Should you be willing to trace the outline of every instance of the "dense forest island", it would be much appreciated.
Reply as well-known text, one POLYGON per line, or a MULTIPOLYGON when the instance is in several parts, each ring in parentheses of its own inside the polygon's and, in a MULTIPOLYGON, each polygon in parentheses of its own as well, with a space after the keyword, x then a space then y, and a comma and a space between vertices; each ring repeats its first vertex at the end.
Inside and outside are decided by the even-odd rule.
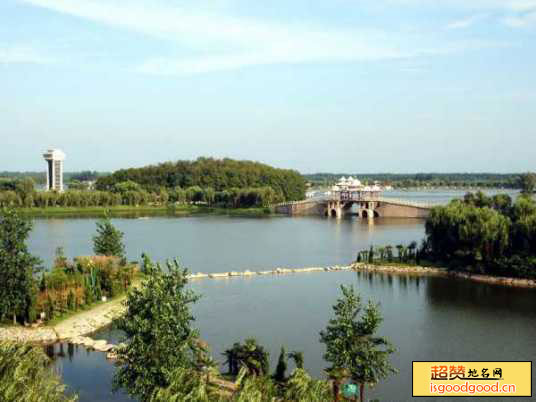
POLYGON ((302 175, 292 170, 280 169, 256 162, 225 159, 200 158, 194 161, 183 161, 163 163, 158 165, 121 170, 105 176, 100 176, 94 172, 87 172, 71 176, 67 191, 61 193, 36 191, 34 180, 30 177, 15 175, 0 180, 0 206, 32 208, 58 207, 62 208, 113 207, 159 207, 163 208, 181 206, 188 211, 200 207, 233 209, 244 208, 263 208, 278 202, 300 200, 305 198, 306 182, 302 175))

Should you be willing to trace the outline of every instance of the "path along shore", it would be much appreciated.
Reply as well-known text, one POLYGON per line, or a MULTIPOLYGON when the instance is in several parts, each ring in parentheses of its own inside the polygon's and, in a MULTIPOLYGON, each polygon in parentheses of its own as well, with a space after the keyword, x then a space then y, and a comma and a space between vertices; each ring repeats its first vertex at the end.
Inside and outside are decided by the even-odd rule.
MULTIPOLYGON (((124 304, 125 296, 96 306, 88 310, 77 313, 54 326, 45 326, 36 328, 20 327, 6 327, 0 328, 0 340, 49 344, 62 341, 83 345, 87 347, 105 352, 113 351, 114 345, 106 344, 106 341, 94 341, 89 336, 98 330, 110 325, 115 318, 123 314, 125 308, 124 304)), ((189 275, 189 279, 194 281, 204 279, 228 279, 238 277, 251 277, 267 275, 281 275, 314 272, 358 271, 400 275, 439 276, 458 278, 479 282, 513 287, 536 288, 536 280, 499 277, 484 275, 455 272, 440 268, 415 266, 386 266, 361 263, 356 263, 351 265, 341 266, 298 268, 294 269, 286 268, 277 268, 273 270, 261 271, 235 271, 209 274, 197 273, 189 275)))

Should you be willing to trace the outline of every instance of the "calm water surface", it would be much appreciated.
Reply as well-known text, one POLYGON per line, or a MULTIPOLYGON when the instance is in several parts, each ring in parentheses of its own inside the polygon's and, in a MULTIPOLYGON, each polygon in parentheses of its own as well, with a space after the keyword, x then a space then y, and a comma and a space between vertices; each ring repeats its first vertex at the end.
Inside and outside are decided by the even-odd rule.
MULTIPOLYGON (((341 284, 354 284, 365 300, 372 299, 380 303, 385 320, 380 333, 389 337, 398 348, 392 362, 401 371, 368 394, 383 401, 411 400, 411 361, 419 360, 536 360, 536 292, 440 278, 418 278, 336 272, 199 281, 190 285, 204 296, 194 309, 201 335, 211 345, 214 357, 223 362, 222 351, 236 341, 253 336, 270 349, 273 367, 281 345, 304 352, 306 368, 316 376, 322 376, 326 363, 322 360, 323 346, 318 341, 318 334, 328 321, 341 284)), ((114 223, 124 232, 129 259, 136 260, 143 250, 160 260, 177 256, 193 271, 212 272, 235 270, 346 264, 355 258, 356 251, 373 245, 398 244, 422 239, 424 233, 423 222, 418 220, 377 220, 372 224, 354 219, 337 220, 311 217, 297 218, 245 218, 208 216, 184 218, 115 219, 114 223)), ((55 345, 56 366, 69 386, 80 394, 81 401, 129 401, 123 393, 111 394, 111 380, 114 368, 101 353, 63 346, 55 345)), ((95 230, 95 219, 37 219, 30 241, 31 251, 50 264, 55 247, 63 246, 69 256, 91 254, 91 238, 95 230)), ((121 335, 114 330, 103 330, 96 336, 118 342, 121 335)), ((452 192, 437 197, 452 198, 452 192)))
MULTIPOLYGON (((289 350, 304 351, 306 368, 316 376, 321 377, 326 364, 322 359, 324 348, 319 342, 318 332, 324 328, 331 315, 331 306, 337 300, 340 284, 353 284, 360 292, 364 300, 372 299, 380 303, 385 320, 380 333, 389 337, 398 349, 391 361, 401 372, 381 383, 370 395, 384 401, 400 401, 411 400, 411 361, 416 360, 536 360, 536 291, 506 288, 442 278, 422 278, 338 272, 301 274, 282 277, 261 277, 198 281, 191 286, 204 296, 194 308, 196 324, 205 340, 211 345, 214 357, 223 363, 222 352, 236 341, 253 336, 269 349, 273 369, 282 344, 289 350)), ((87 352, 80 347, 71 359, 67 356, 57 359, 56 363, 63 373, 65 382, 80 393, 82 401, 128 401, 124 394, 110 394, 113 365, 106 362, 103 353, 87 352)), ((116 342, 121 341, 121 334, 113 330, 103 330, 96 336, 116 342)))

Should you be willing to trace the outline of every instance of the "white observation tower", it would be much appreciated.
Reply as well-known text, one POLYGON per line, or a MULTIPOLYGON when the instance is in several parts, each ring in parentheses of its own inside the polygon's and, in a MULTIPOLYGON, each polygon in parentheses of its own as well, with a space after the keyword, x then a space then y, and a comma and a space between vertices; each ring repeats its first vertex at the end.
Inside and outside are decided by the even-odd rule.
POLYGON ((50 191, 51 190, 61 192, 63 191, 63 162, 65 158, 65 154, 61 150, 57 149, 50 149, 44 153, 43 156, 47 163, 47 185, 46 189, 50 191))

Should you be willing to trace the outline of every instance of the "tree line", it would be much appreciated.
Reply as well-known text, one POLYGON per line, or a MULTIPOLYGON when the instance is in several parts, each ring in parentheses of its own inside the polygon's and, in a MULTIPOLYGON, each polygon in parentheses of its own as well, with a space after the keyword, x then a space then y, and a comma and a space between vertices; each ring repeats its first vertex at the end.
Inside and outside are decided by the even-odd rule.
POLYGON ((185 188, 177 187, 169 189, 162 187, 157 188, 153 191, 148 191, 134 181, 119 182, 107 191, 70 189, 61 193, 51 191, 35 191, 31 179, 21 179, 7 182, 0 186, 0 207, 46 208, 51 207, 93 207, 136 206, 182 204, 200 204, 212 207, 235 208, 266 207, 274 203, 280 202, 285 199, 270 187, 242 188, 232 188, 216 192, 212 187, 203 188, 196 186, 185 188))
POLYGON ((229 159, 198 158, 194 161, 184 161, 170 162, 138 168, 125 169, 117 171, 108 176, 102 177, 97 180, 96 189, 110 191, 119 183, 130 181, 138 183, 143 189, 154 192, 163 187, 167 189, 182 188, 189 188, 196 186, 203 188, 211 188, 217 192, 230 191, 234 189, 259 188, 270 188, 284 201, 300 200, 305 198, 305 180, 301 174, 293 170, 275 168, 261 163, 249 161, 240 161, 229 159))
POLYGON ((365 182, 371 182, 378 181, 386 185, 391 185, 396 188, 445 187, 475 187, 490 188, 521 189, 525 188, 527 184, 534 190, 536 183, 536 176, 533 172, 522 175, 512 173, 508 174, 484 173, 428 173, 406 174, 379 173, 377 174, 344 174, 318 173, 303 175, 307 180, 316 185, 331 185, 335 183, 343 176, 351 176, 358 177, 365 182))

